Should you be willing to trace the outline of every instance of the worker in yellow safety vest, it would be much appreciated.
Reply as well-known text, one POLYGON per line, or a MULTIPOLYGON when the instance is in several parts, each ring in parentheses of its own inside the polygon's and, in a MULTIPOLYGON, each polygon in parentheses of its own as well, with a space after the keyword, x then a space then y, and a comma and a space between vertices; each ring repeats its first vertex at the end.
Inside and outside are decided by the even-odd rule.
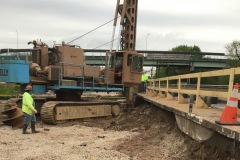
POLYGON ((142 93, 146 93, 146 82, 148 79, 148 74, 147 76, 146 71, 143 70, 142 72, 141 81, 141 91, 142 93))
POLYGON ((27 132, 27 130, 29 123, 31 123, 31 127, 32 133, 37 133, 40 131, 36 131, 35 128, 36 118, 35 113, 36 115, 37 111, 35 108, 35 104, 33 99, 31 95, 32 91, 32 87, 31 85, 27 85, 25 89, 25 92, 22 97, 23 97, 22 100, 22 109, 24 116, 23 133, 24 134, 29 134, 29 132, 27 132))

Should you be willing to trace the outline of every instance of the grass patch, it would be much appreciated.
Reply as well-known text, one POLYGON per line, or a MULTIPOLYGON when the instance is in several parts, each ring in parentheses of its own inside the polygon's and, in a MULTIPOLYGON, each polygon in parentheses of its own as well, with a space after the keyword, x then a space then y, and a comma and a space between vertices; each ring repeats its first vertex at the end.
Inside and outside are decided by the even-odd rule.
POLYGON ((13 95, 20 94, 20 85, 16 84, 8 83, 4 84, 0 84, 0 95, 9 95, 9 96, 13 95))

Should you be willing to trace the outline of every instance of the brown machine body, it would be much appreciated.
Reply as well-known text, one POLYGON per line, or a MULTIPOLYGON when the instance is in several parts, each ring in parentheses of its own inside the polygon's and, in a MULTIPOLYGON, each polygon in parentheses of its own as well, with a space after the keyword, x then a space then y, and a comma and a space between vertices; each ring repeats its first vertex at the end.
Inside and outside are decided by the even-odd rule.
POLYGON ((85 63, 84 50, 78 46, 73 46, 62 44, 63 45, 58 45, 56 46, 51 50, 48 49, 48 46, 44 45, 45 46, 40 46, 36 45, 32 53, 32 62, 30 66, 30 72, 32 77, 31 80, 36 80, 36 76, 41 73, 45 73, 46 75, 47 76, 39 76, 39 79, 43 79, 43 77, 45 77, 45 81, 42 82, 46 84, 46 81, 52 81, 52 84, 56 81, 60 79, 67 79, 75 81, 79 81, 77 80, 82 77, 87 78, 94 77, 98 78, 100 75, 100 67, 93 66, 87 65, 85 63))
POLYGON ((84 102, 80 103, 82 92, 86 90, 95 91, 104 91, 108 92, 113 91, 124 91, 127 99, 126 101, 127 105, 131 105, 131 94, 133 86, 138 86, 141 82, 141 78, 144 56, 135 51, 136 41, 137 10, 138 0, 124 0, 123 4, 120 4, 120 0, 117 1, 114 24, 114 28, 115 28, 119 14, 121 18, 120 23, 119 47, 113 52, 112 48, 106 53, 105 66, 103 71, 100 67, 87 65, 85 63, 84 51, 80 46, 68 45, 63 42, 62 44, 54 45, 53 48, 49 48, 48 45, 40 41, 34 41, 27 43, 34 45, 32 52, 32 60, 29 65, 30 69, 30 84, 41 85, 55 90, 57 101, 48 101, 45 99, 40 103, 44 103, 41 107, 41 117, 43 121, 47 123, 56 124, 58 120, 108 116, 111 115, 116 116, 120 115, 121 110, 121 106, 119 102, 84 102))

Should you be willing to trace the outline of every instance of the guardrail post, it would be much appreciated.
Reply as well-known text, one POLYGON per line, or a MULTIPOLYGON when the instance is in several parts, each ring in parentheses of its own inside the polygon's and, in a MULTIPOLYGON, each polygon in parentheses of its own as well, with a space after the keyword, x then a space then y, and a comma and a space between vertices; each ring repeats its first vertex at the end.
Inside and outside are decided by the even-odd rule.
POLYGON ((175 98, 169 93, 169 78, 167 78, 167 99, 171 100, 175 98))
POLYGON ((149 92, 151 92, 152 88, 152 79, 150 79, 150 88, 149 92))
POLYGON ((178 83, 178 103, 180 103, 181 99, 180 101, 181 88, 181 76, 179 76, 178 83))
POLYGON ((149 89, 151 93, 152 87, 152 79, 149 80, 150 88, 151 89, 149 89))
POLYGON ((183 96, 181 92, 181 76, 179 76, 178 83, 178 103, 183 104, 183 103, 187 103, 187 102, 183 96))
POLYGON ((233 87, 234 83, 233 85, 234 82, 235 68, 231 68, 230 70, 229 81, 228 95, 227 99, 229 99, 231 95, 233 87))
POLYGON ((200 88, 201 84, 201 74, 203 73, 198 73, 197 89, 196 98, 196 107, 209 108, 209 106, 204 102, 200 96, 200 92, 201 86, 200 88))
POLYGON ((155 80, 153 78, 153 89, 152 91, 154 94, 155 90, 155 80))
POLYGON ((160 84, 160 80, 159 78, 158 85, 158 89, 160 93, 161 85, 160 87, 161 82, 160 84))
POLYGON ((167 76, 167 87, 166 85, 167 89, 167 93, 169 89, 169 79, 168 81, 169 78, 167 76))
POLYGON ((153 87, 152 96, 157 96, 158 94, 156 85, 157 79, 154 79, 153 82, 153 87))
POLYGON ((158 92, 159 90, 158 95, 158 100, 160 98, 164 98, 165 96, 166 95, 162 93, 161 88, 161 80, 159 78, 159 83, 158 81, 159 85, 158 90, 159 88, 158 92))
POLYGON ((198 73, 197 83, 197 87, 196 98, 196 106, 198 107, 200 102, 199 101, 200 88, 201 82, 201 73, 198 73))

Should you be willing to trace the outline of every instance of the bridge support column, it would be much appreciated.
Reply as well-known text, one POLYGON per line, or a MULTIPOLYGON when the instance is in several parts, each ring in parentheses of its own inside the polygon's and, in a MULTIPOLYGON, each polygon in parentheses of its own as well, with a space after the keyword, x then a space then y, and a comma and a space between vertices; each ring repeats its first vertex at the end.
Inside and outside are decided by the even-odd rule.
POLYGON ((207 97, 206 103, 208 107, 211 107, 212 101, 212 97, 207 97))
POLYGON ((215 132, 199 124, 199 119, 195 117, 191 117, 191 114, 189 118, 190 119, 188 119, 177 114, 175 114, 175 116, 178 126, 182 132, 183 132, 188 135, 192 138, 196 140, 197 141, 201 142, 210 139, 213 134, 215 132), (197 122, 194 122, 195 121, 197 122))
POLYGON ((193 94, 191 94, 190 97, 190 103, 194 103, 195 99, 196 101, 196 96, 193 94))

